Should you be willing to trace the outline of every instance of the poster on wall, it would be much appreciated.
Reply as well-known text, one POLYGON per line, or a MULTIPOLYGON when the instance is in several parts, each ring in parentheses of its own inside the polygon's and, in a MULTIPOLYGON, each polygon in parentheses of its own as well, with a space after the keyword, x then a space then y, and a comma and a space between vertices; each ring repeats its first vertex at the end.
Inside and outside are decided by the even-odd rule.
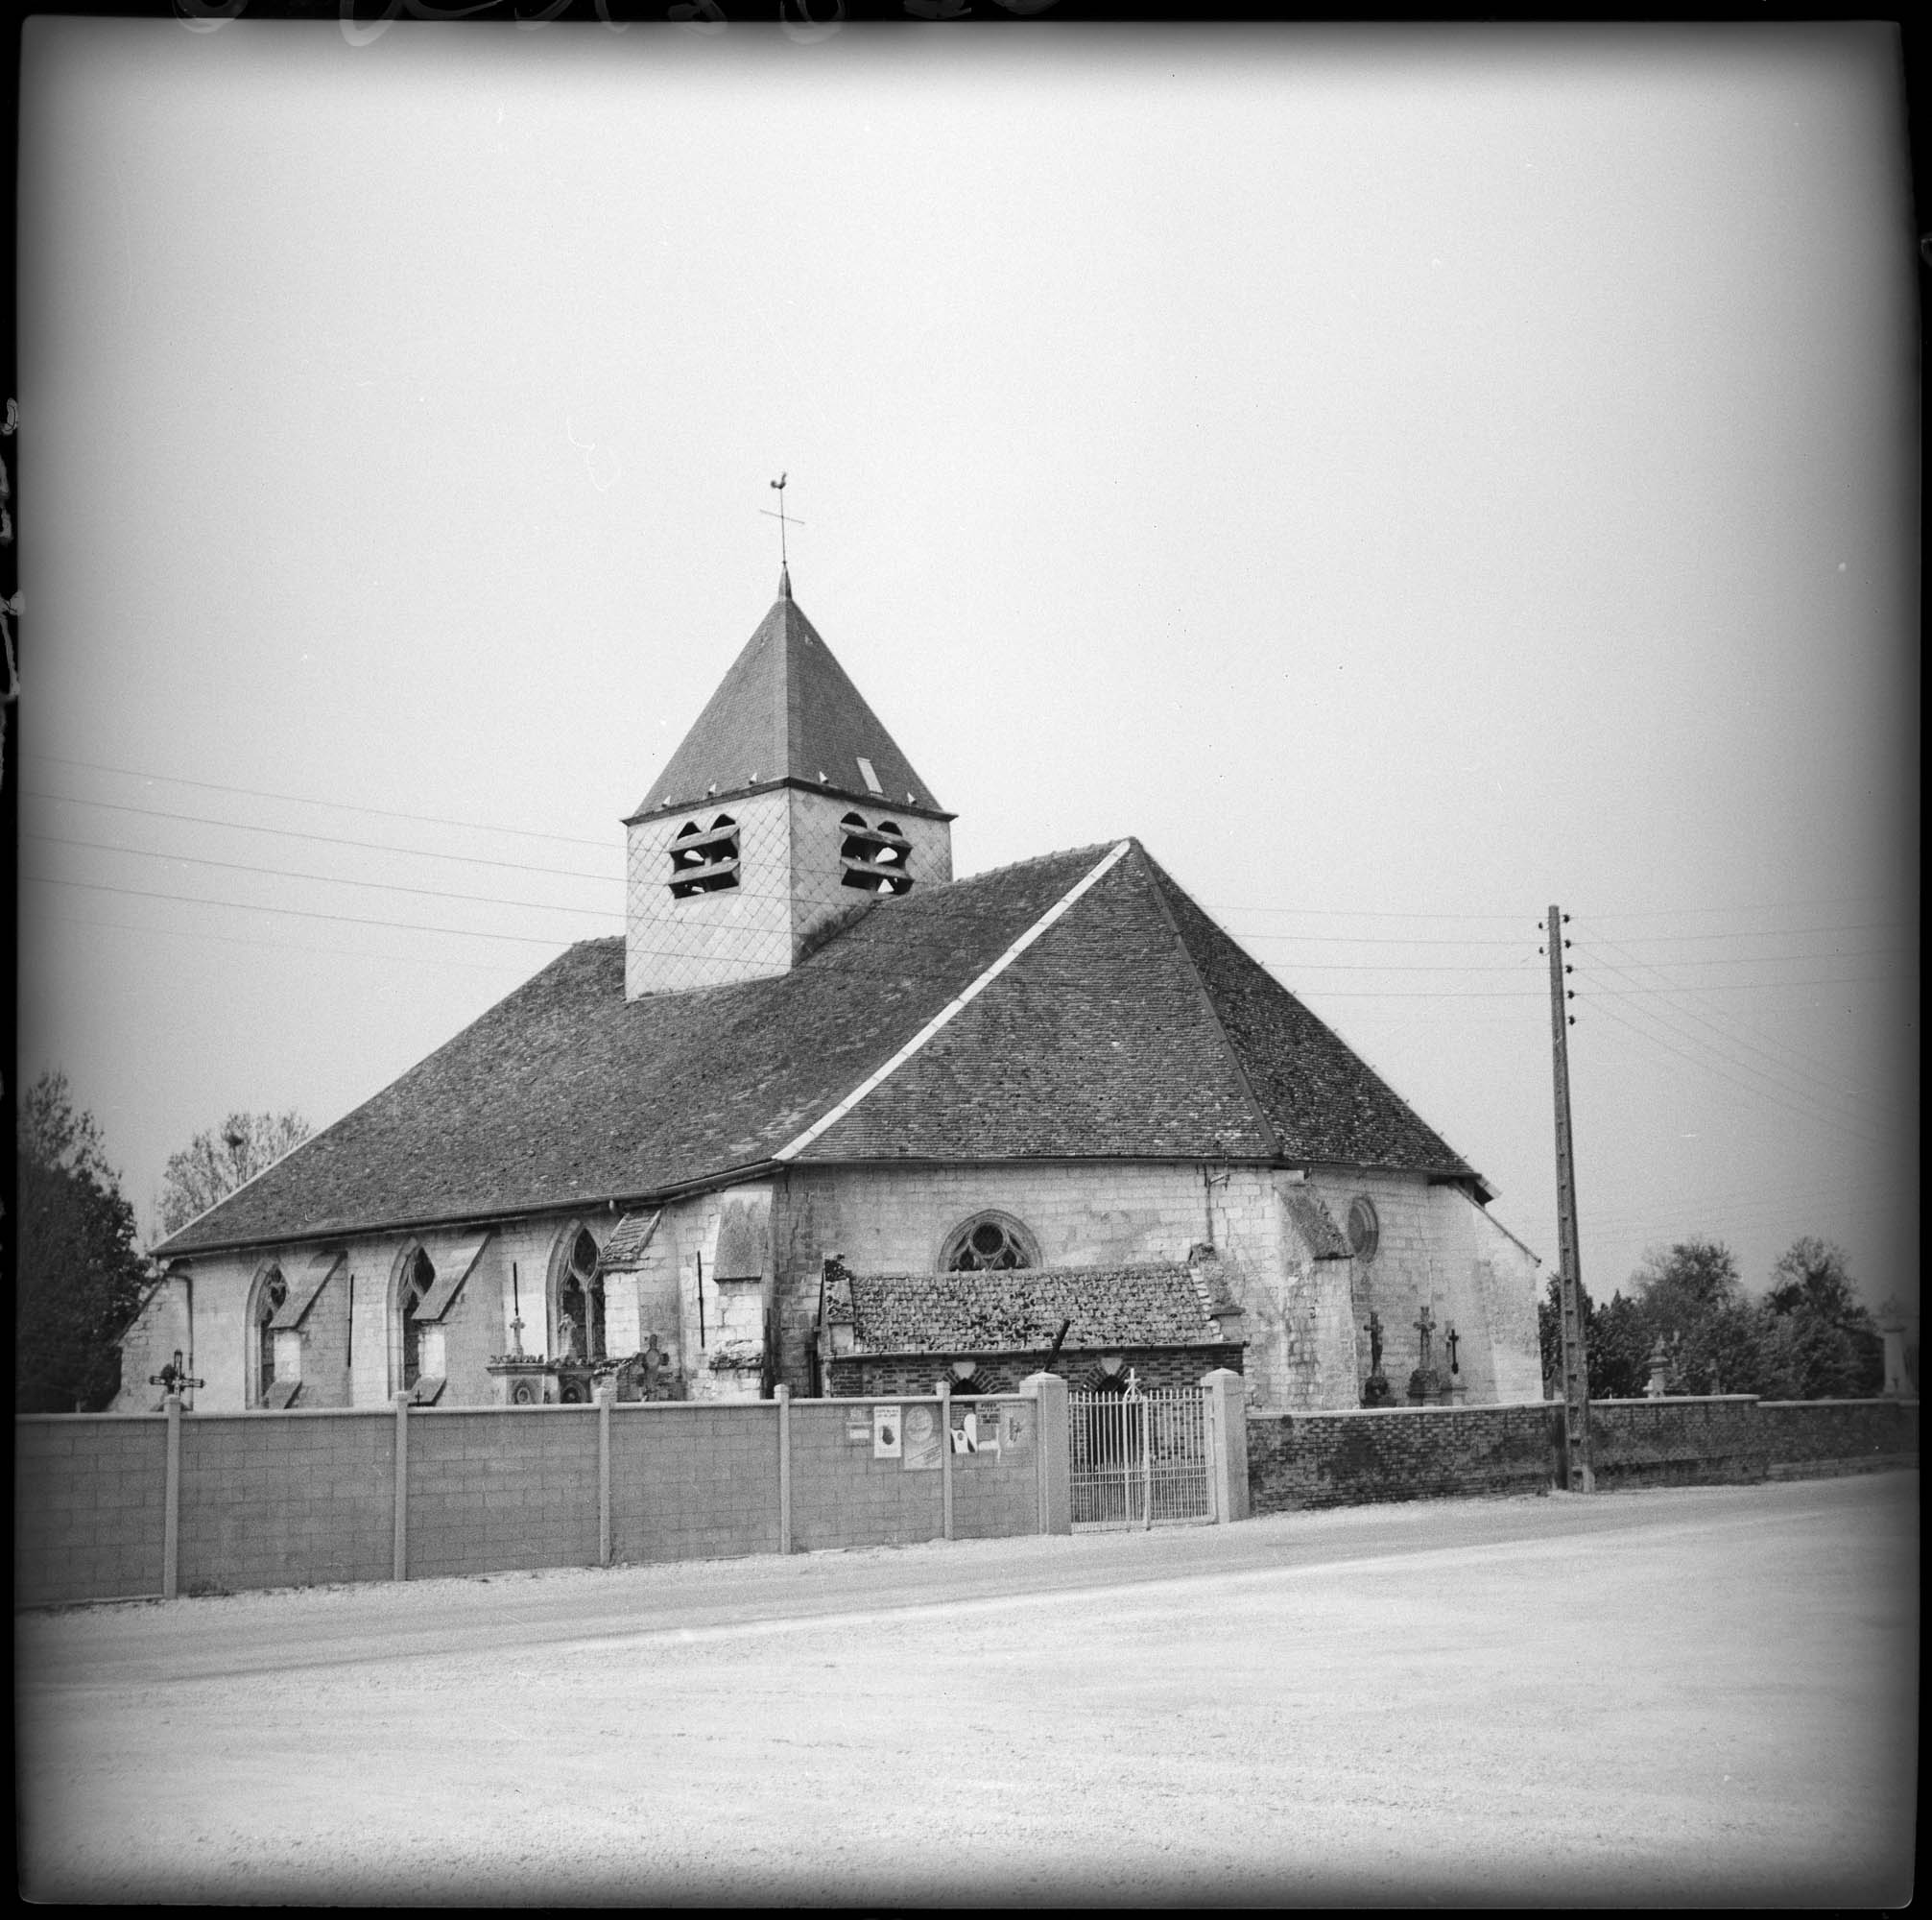
POLYGON ((951 1444, 954 1453, 998 1452, 1000 1444, 998 1403, 990 1401, 976 1404, 953 1402, 951 1407, 951 1444))
POLYGON ((901 1454, 901 1434, 900 1408, 895 1405, 875 1405, 872 1409, 872 1438, 874 1458, 896 1458, 901 1454))
POLYGON ((1008 1403, 1001 1407, 999 1418, 1000 1442, 1003 1450, 1023 1451, 1030 1447, 1032 1438, 1032 1407, 1024 1403, 1015 1404, 1008 1403))
POLYGON ((933 1405, 917 1404, 905 1408, 903 1468, 909 1471, 937 1470, 941 1463, 941 1438, 937 1408, 933 1405))

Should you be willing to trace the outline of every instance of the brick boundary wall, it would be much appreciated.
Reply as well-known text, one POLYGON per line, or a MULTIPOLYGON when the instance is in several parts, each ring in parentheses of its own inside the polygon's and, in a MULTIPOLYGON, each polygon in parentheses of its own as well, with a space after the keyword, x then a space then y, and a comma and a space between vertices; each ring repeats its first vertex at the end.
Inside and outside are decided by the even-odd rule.
POLYGON ((486 1408, 377 1408, 189 1413, 15 1416, 15 1607, 553 1567, 648 1562, 1066 1530, 1063 1494, 1056 1507, 1038 1438, 1055 1397, 1064 1455, 1064 1383, 1052 1378, 1020 1394, 973 1400, 977 1418, 1011 1407, 1016 1442, 966 1453, 937 1446, 928 1464, 908 1464, 902 1415, 923 1405, 926 1432, 942 1436, 954 1422, 946 1396, 886 1395, 858 1402, 768 1402, 608 1404, 486 1408), (873 1446, 873 1407, 891 1406, 898 1452, 879 1458, 873 1446))
MULTIPOLYGON (((1248 1417, 1249 1486, 1255 1514, 1385 1500, 1545 1492, 1562 1482, 1562 1406, 1554 1402, 1486 1407, 1399 1407, 1306 1414, 1251 1412, 1248 1417)), ((1745 1396, 1596 1402, 1591 1406, 1592 1462, 1598 1488, 1729 1483, 1910 1467, 1919 1464, 1918 1401, 1771 1403, 1745 1396)))

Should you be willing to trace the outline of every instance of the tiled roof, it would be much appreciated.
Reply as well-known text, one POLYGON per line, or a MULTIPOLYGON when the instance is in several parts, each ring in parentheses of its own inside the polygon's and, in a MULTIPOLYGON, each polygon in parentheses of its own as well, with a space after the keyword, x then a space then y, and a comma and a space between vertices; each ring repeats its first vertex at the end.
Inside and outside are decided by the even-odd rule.
POLYGON ((649 1210, 624 1215, 604 1245, 599 1258, 599 1268, 606 1272, 633 1268, 640 1263, 661 1217, 661 1210, 649 1210))
POLYGON ((638 815, 701 799, 714 786, 720 795, 787 779, 867 798, 874 793, 861 761, 871 768, 883 803, 943 810, 789 593, 783 590, 635 811, 638 815))
POLYGON ((1181 1346, 1219 1344, 1229 1336, 1211 1327, 1190 1268, 1177 1262, 1117 1266, 912 1274, 848 1274, 854 1351, 861 1354, 1023 1352, 1051 1348, 1063 1321, 1070 1323, 1064 1345, 1074 1351, 1123 1346, 1181 1346))
MULTIPOLYGON (((185 1228, 160 1250, 167 1256, 379 1229, 510 1217, 524 1212, 647 1200, 764 1167, 888 1063, 1093 870, 1109 850, 1088 847, 873 903, 783 977, 626 1001, 622 939, 579 943, 418 1066, 185 1228)), ((798 1154, 805 1162, 1065 1158, 1296 1161, 1391 1167, 1473 1180, 1471 1170, 1349 1050, 1213 924, 1134 842, 1123 857, 967 1006, 798 1154)))

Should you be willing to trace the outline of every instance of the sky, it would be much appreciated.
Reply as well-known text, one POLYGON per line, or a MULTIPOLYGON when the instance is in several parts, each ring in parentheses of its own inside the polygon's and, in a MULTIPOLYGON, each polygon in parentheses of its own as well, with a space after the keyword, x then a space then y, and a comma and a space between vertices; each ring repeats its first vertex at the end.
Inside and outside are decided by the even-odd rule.
POLYGON ((1901 69, 1893 29, 1111 31, 1036 20, 850 28, 802 44, 766 28, 438 27, 37 19, 27 26, 23 81, 18 473, 24 684, 7 776, 21 780, 19 1071, 65 1070, 150 1232, 166 1158, 233 1110, 298 1110, 321 1128, 371 1095, 576 940, 622 930, 622 822, 772 602, 779 557, 770 481, 785 473, 795 595, 955 822, 959 873, 1132 834, 1489 1178, 1496 1214, 1556 1268, 1546 909, 1566 910, 1583 1278, 1604 1298, 1656 1247, 1695 1235, 1726 1241, 1753 1289, 1801 1234, 1840 1242, 1869 1301, 1917 1301, 1917 318, 1901 69))

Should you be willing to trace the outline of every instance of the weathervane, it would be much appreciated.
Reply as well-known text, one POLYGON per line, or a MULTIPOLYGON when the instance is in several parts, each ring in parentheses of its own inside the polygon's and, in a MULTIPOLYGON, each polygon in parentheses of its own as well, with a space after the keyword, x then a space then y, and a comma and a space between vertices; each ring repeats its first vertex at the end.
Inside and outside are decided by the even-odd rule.
POLYGON ((789 524, 806 524, 787 515, 784 509, 783 493, 787 483, 787 473, 782 473, 777 479, 769 483, 770 487, 778 492, 778 506, 776 510, 759 510, 767 516, 778 518, 780 522, 781 541, 781 572, 788 576, 788 557, 786 534, 789 524))

